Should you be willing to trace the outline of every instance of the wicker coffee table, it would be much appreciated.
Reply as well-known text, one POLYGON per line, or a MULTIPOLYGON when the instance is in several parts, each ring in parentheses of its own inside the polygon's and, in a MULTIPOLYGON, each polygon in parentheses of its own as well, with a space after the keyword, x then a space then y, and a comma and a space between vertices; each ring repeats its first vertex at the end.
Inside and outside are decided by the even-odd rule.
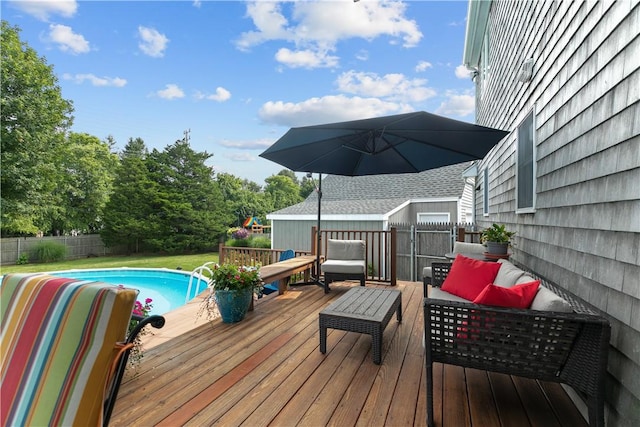
POLYGON ((370 334, 372 338, 373 360, 375 364, 380 364, 382 356, 382 335, 395 310, 398 322, 402 320, 401 291, 375 288, 355 287, 347 292, 319 313, 320 343, 320 352, 326 354, 327 327, 346 331, 370 334))

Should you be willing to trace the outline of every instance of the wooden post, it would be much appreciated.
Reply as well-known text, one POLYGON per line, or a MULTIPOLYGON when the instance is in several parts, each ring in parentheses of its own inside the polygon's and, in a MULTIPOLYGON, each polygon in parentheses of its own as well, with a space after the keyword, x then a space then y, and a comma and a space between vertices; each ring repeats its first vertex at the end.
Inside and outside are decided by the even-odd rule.
POLYGON ((391 286, 396 286, 397 282, 397 231, 395 227, 391 227, 391 286))

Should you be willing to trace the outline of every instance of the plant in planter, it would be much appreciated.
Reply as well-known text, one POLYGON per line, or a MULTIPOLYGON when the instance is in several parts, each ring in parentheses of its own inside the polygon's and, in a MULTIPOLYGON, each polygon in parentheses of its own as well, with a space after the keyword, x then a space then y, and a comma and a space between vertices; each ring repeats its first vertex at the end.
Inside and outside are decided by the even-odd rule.
POLYGON ((507 254, 508 247, 511 243, 511 238, 517 233, 512 231, 507 231, 505 224, 497 224, 495 222, 492 226, 482 231, 481 237, 481 241, 487 248, 488 254, 503 255, 507 254))
POLYGON ((263 284, 259 272, 259 267, 238 266, 234 264, 216 264, 209 272, 209 294, 203 301, 198 316, 206 312, 208 321, 221 316, 224 323, 234 323, 244 319, 254 294, 262 292, 263 284))

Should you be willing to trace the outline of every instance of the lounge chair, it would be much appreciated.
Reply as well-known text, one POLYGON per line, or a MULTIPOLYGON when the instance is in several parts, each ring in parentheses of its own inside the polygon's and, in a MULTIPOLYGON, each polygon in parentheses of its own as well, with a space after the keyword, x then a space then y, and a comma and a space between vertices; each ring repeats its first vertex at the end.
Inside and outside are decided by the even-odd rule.
POLYGON ((4 276, 0 290, 0 319, 2 323, 0 346, 0 366, 2 381, 0 415, 0 425, 107 425, 135 336, 147 323, 160 328, 164 323, 164 317, 152 316, 139 322, 125 342, 125 338, 132 316, 132 310, 138 291, 100 282, 84 281, 41 274, 13 274, 4 276))
POLYGON ((326 259, 321 265, 321 270, 324 276, 324 284, 325 294, 329 291, 329 284, 335 281, 348 280, 352 279, 359 280, 361 286, 365 286, 366 274, 366 242, 363 240, 345 240, 329 239, 327 243, 327 254, 326 259))

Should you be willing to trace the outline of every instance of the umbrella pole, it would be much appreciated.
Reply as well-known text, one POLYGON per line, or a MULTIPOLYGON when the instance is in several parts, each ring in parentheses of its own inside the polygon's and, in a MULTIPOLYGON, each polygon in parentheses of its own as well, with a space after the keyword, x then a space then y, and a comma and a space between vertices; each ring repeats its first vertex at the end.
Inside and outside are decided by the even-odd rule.
MULTIPOLYGON (((317 215, 316 240, 316 259, 315 263, 316 277, 311 277, 311 282, 306 282, 291 284, 291 286, 312 285, 316 285, 324 288, 326 294, 330 289, 324 282, 320 280, 321 248, 321 243, 322 239, 321 234, 321 209, 322 187, 322 175, 320 172, 317 186, 316 184, 316 189, 318 198, 317 215)), ((310 173, 306 177, 312 177, 310 173)))
POLYGON ((318 285, 324 287, 327 292, 328 288, 324 283, 320 281, 320 261, 321 243, 322 239, 321 234, 321 210, 322 188, 322 175, 323 174, 319 173, 318 187, 317 191, 318 195, 317 222, 317 227, 316 266, 316 281, 318 285))

